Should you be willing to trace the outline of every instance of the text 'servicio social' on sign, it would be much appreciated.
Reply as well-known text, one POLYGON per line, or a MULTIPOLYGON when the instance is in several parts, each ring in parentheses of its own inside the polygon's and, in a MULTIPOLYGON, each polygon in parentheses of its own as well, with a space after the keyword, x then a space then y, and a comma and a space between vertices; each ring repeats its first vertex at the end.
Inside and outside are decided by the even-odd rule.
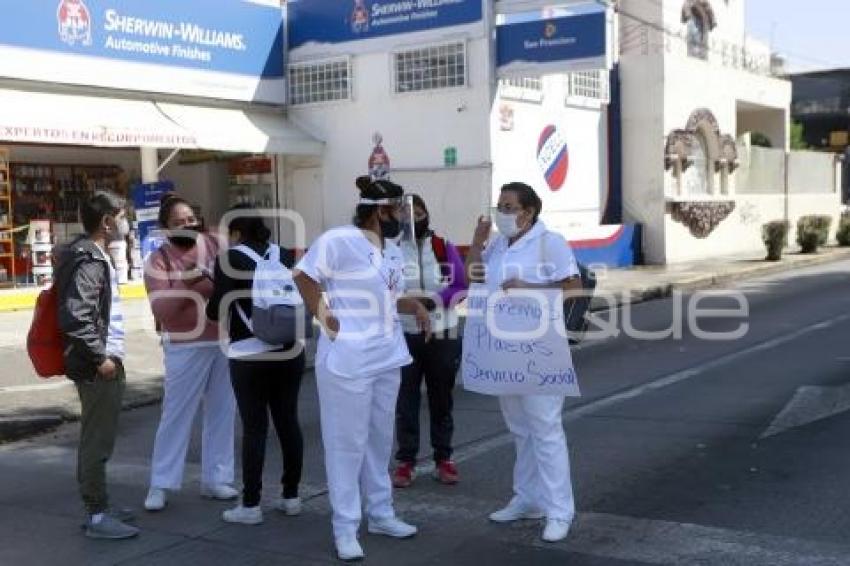
POLYGON ((462 377, 465 389, 487 395, 524 395, 531 394, 579 396, 580 391, 565 332, 563 317, 563 294, 557 290, 531 290, 491 291, 482 285, 472 285, 467 302, 468 310, 463 342, 462 377))

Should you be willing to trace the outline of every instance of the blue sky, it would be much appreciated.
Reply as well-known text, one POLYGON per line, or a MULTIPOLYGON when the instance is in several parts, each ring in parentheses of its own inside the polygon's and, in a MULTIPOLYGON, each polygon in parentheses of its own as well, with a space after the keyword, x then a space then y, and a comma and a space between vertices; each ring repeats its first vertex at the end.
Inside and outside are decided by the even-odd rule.
POLYGON ((850 67, 850 0, 808 0, 804 3, 797 0, 744 0, 747 13, 747 26, 750 35, 769 43, 772 37, 774 50, 787 57, 789 70, 795 71, 837 67, 850 67))

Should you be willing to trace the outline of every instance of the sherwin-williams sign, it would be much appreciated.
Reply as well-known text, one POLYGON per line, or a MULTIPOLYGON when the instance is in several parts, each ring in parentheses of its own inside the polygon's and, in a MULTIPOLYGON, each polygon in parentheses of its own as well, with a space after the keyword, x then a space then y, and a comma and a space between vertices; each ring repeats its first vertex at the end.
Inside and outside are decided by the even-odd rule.
POLYGON ((552 73, 607 68, 606 12, 601 11, 593 13, 505 23, 497 27, 497 67, 500 76, 532 76, 552 73))
POLYGON ((285 102, 284 43, 284 12, 277 0, 26 0, 5 11, 0 26, 0 75, 15 78, 228 99, 281 103, 285 102))
POLYGON ((317 53, 341 52, 358 52, 383 49, 387 44, 376 40, 404 34, 432 32, 464 26, 483 35, 483 0, 290 0, 287 5, 289 23, 288 38, 290 53, 295 56, 317 53))

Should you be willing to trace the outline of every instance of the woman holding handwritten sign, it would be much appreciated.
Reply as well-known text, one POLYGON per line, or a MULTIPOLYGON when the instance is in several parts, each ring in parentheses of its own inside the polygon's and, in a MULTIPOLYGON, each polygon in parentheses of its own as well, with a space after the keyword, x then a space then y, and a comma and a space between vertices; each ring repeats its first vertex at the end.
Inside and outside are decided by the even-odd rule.
MULTIPOLYGON (((470 281, 485 285, 491 291, 519 289, 552 289, 573 292, 581 290, 578 266, 569 245, 562 235, 548 230, 539 218, 543 203, 531 186, 516 182, 502 186, 494 221, 500 233, 491 238, 492 220, 483 217, 479 219, 467 259, 467 274, 470 281)), ((562 421, 564 395, 499 395, 500 406, 508 428, 514 436, 517 453, 513 482, 514 496, 506 507, 489 515, 493 522, 510 522, 518 520, 546 518, 546 525, 541 538, 549 543, 563 540, 568 534, 575 512, 566 439, 562 421)), ((568 342, 564 337, 563 348, 568 348, 568 342)))

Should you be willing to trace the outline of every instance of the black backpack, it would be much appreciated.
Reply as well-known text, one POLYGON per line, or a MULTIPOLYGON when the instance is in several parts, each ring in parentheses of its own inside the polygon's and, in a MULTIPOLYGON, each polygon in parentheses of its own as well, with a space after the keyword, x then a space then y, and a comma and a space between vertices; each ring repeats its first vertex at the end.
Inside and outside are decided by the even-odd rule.
POLYGON ((595 289, 597 283, 595 273, 579 262, 578 264, 579 271, 582 283, 583 292, 580 296, 566 299, 564 302, 564 320, 570 344, 576 344, 581 341, 588 327, 589 323, 587 316, 595 289))
MULTIPOLYGON (((582 284, 582 293, 576 297, 567 298, 564 302, 564 308, 563 317, 570 345, 578 344, 582 339, 589 325, 587 316, 597 282, 595 273, 582 264, 577 262, 582 284)), ((541 258, 546 264, 545 249, 545 235, 541 240, 541 258)))

